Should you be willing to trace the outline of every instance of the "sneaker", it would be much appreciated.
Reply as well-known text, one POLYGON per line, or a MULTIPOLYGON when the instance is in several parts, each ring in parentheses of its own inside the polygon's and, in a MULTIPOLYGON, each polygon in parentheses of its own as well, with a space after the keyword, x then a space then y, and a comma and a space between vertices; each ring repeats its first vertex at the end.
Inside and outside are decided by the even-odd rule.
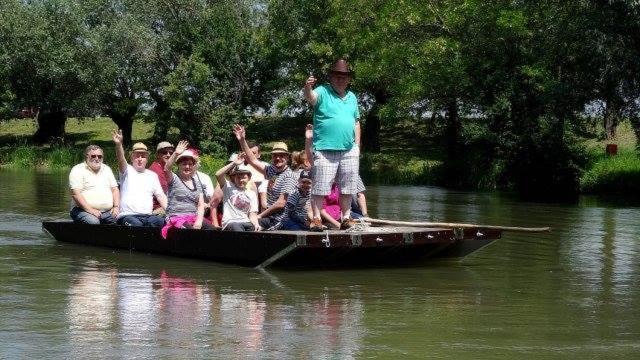
POLYGON ((322 224, 322 223, 321 219, 312 219, 309 228, 309 230, 315 232, 322 232, 324 227, 322 224))
POLYGON ((350 218, 346 218, 344 219, 343 219, 340 226, 340 230, 346 230, 350 228, 357 223, 352 219, 350 218))

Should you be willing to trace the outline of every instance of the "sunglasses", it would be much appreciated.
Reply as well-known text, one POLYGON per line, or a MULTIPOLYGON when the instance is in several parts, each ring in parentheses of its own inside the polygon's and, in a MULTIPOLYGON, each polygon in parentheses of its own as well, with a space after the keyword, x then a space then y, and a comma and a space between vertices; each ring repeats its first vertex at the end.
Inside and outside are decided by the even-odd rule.
POLYGON ((103 155, 101 155, 91 154, 90 157, 92 159, 96 158, 99 159, 103 159, 103 155))
POLYGON ((162 155, 168 154, 169 155, 173 154, 174 151, 170 150, 162 150, 158 152, 162 155))

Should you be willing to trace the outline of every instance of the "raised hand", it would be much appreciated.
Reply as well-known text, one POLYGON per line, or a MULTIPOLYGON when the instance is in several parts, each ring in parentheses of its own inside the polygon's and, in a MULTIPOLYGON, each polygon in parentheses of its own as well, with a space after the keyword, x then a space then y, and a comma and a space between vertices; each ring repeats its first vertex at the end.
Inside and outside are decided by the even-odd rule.
POLYGON ((245 160, 246 157, 244 152, 239 152, 235 160, 234 161, 235 164, 238 165, 244 164, 245 160))
POLYGON ((238 124, 236 124, 233 126, 233 130, 235 137, 236 135, 236 139, 240 141, 246 138, 246 132, 244 127, 238 124))
POLYGON ((305 87, 311 89, 312 89, 315 84, 316 84, 317 80, 312 74, 307 78, 307 79, 305 83, 305 87))
POLYGON ((113 130, 112 131, 112 139, 115 144, 122 144, 123 140, 123 136, 122 131, 121 129, 115 129, 113 130))
POLYGON ((188 147, 189 143, 185 140, 181 140, 176 147, 174 152, 178 155, 182 154, 188 147))
POLYGON ((305 134, 305 139, 313 139, 313 126, 312 124, 308 124, 306 125, 305 134))

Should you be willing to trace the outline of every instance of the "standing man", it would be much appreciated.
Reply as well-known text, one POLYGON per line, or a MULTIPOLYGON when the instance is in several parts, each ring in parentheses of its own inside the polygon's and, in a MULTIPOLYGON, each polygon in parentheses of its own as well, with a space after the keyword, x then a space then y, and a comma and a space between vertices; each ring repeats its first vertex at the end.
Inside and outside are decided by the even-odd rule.
MULTIPOLYGON (((174 148, 172 144, 166 141, 161 141, 157 146, 155 161, 150 165, 149 170, 150 170, 157 174, 161 186, 165 195, 168 193, 168 180, 165 176, 164 169, 165 164, 174 152, 174 148)), ((155 214, 164 215, 164 210, 160 205, 154 197, 153 208, 155 214)))
POLYGON ((119 211, 119 192, 117 183, 110 167, 103 163, 103 151, 98 145, 89 145, 85 150, 85 162, 75 165, 72 169, 69 175, 69 183, 72 197, 70 214, 75 223, 95 224, 115 224, 119 211))
POLYGON ((312 75, 307 79, 303 91, 305 98, 313 108, 313 176, 312 199, 311 203, 313 215, 310 227, 311 231, 322 231, 322 223, 320 211, 324 197, 330 193, 332 182, 336 181, 340 187, 341 229, 348 229, 354 223, 350 215, 350 210, 352 194, 357 194, 357 183, 359 168, 360 125, 359 120, 360 115, 357 98, 354 93, 348 90, 352 77, 352 72, 346 59, 339 59, 332 65, 329 75, 329 83, 313 88, 317 80, 312 75))
POLYGON ((161 227, 165 224, 162 217, 152 214, 154 196, 164 210, 167 206, 167 198, 155 173, 146 169, 149 155, 146 145, 139 143, 134 144, 130 155, 131 165, 127 163, 122 143, 123 139, 122 130, 113 130, 112 137, 115 147, 119 170, 119 176, 121 184, 121 190, 120 213, 117 219, 117 223, 121 225, 134 226, 140 226, 161 227))

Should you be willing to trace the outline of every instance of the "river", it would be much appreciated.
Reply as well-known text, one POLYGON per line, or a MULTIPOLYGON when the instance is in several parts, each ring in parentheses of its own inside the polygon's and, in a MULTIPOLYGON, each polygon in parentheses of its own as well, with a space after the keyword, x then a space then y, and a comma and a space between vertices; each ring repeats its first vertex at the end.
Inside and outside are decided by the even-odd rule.
POLYGON ((59 243, 42 233, 41 220, 68 218, 67 173, 42 174, 0 170, 0 359, 31 358, 172 358, 271 359, 432 358, 474 359, 639 358, 640 350, 640 208, 619 203, 613 205, 594 198, 582 198, 578 204, 523 203, 505 194, 452 191, 433 187, 370 187, 367 193, 371 215, 383 218, 526 226, 552 226, 552 233, 532 234, 505 233, 502 239, 460 261, 437 262, 409 268, 318 271, 264 271, 206 262, 59 243))

